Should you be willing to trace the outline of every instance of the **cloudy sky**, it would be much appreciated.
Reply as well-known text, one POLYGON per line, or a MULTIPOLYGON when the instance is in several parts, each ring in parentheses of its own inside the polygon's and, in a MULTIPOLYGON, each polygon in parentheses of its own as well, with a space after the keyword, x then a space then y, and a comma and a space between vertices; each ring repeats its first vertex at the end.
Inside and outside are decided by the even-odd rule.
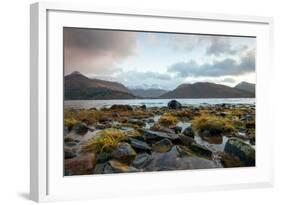
POLYGON ((130 88, 160 88, 170 90, 176 88, 180 83, 211 82, 233 86, 241 81, 245 81, 255 83, 255 53, 256 39, 247 37, 235 37, 185 34, 158 33, 144 32, 132 32, 73 28, 64 28, 64 65, 65 75, 77 70, 88 77, 121 82, 126 86, 130 88))

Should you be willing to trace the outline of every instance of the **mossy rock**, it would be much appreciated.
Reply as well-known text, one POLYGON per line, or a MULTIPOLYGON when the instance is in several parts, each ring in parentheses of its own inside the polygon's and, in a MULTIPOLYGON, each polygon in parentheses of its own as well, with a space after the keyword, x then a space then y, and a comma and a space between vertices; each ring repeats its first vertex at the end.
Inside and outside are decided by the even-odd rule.
POLYGON ((244 164, 245 162, 245 166, 255 166, 255 149, 241 140, 236 138, 230 138, 227 142, 225 146, 224 151, 229 154, 238 157, 244 164))

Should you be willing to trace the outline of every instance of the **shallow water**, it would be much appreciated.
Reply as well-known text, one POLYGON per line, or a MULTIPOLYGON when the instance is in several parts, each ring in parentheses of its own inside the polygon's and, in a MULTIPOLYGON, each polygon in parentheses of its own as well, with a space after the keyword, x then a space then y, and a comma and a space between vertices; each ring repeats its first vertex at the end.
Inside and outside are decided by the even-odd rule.
MULTIPOLYGON (((167 106, 168 102, 172 99, 127 99, 123 100, 78 100, 64 101, 64 103, 65 107, 78 108, 86 108, 86 109, 94 107, 96 108, 109 107, 113 105, 114 104, 125 104, 134 106, 138 106, 145 105, 148 107, 160 107, 167 106)), ((255 104, 255 98, 207 98, 209 99, 203 98, 205 99, 177 99, 182 105, 186 106, 190 105, 197 106, 212 105, 225 103, 226 104, 251 104, 251 105, 255 104)))

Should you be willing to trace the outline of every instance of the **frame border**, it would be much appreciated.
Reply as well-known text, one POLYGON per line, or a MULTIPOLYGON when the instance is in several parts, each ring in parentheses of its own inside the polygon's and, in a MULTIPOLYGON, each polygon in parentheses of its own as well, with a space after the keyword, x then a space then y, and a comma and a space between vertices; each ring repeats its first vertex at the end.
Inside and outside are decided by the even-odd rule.
MULTIPOLYGON (((269 65, 273 67, 273 17, 267 17, 223 14, 209 13, 182 11, 177 11, 161 10, 121 8, 97 7, 93 4, 62 3, 50 2, 38 2, 30 5, 30 199, 37 202, 42 201, 48 201, 49 194, 48 175, 48 103, 47 105, 48 97, 47 42, 48 41, 47 30, 47 14, 49 10, 63 11, 68 12, 83 12, 131 16, 155 17, 191 19, 230 22, 234 22, 260 24, 266 24, 269 26, 271 55, 269 65)), ((271 162, 272 172, 272 176, 269 182, 253 184, 249 184, 248 188, 256 187, 268 187, 273 186, 273 162, 271 162)), ((246 188, 244 185, 235 185, 231 186, 227 185, 216 189, 218 190, 246 188)), ((196 191, 203 191, 211 189, 207 187, 196 191)))

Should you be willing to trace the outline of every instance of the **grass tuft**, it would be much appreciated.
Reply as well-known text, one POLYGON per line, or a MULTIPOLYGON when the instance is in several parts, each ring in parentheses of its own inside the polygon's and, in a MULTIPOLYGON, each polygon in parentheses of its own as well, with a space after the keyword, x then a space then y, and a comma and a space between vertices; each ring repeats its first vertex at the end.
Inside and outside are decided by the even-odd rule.
POLYGON ((99 132, 98 132, 96 137, 89 140, 83 147, 83 151, 93 151, 97 153, 99 153, 104 152, 102 151, 108 152, 112 151, 117 145, 120 141, 124 140, 126 136, 125 133, 125 132, 115 129, 110 128, 108 129, 102 130, 99 132))
POLYGON ((178 121, 177 117, 169 113, 164 113, 160 118, 158 122, 162 125, 167 126, 175 125, 178 121))
POLYGON ((196 131, 200 133, 204 132, 206 130, 212 131, 213 130, 217 133, 230 133, 234 131, 235 129, 232 122, 229 119, 221 117, 210 115, 204 114, 192 120, 192 128, 196 131))

